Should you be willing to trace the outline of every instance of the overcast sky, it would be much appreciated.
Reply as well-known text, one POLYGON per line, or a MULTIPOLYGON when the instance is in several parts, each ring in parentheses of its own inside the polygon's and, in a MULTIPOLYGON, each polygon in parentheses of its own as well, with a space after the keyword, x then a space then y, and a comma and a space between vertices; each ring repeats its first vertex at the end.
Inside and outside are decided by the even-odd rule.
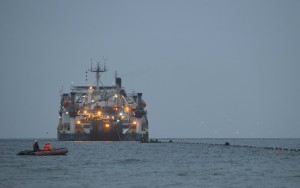
MULTIPOLYGON (((147 103, 150 134, 151 138, 173 137, 192 138, 220 138, 237 137, 242 138, 273 137, 300 138, 300 1, 252 0, 121 0, 90 1, 63 0, 0 0, 0 84, 1 88, 0 129, 0 138, 31 138, 56 137, 60 96, 59 91, 63 85, 64 91, 68 92, 71 82, 80 85, 85 84, 85 71, 90 67, 91 57, 95 63, 107 57, 108 72, 102 76, 104 85, 111 85, 114 81, 114 72, 117 71, 127 92, 143 92, 143 98, 147 103)), ((93 76, 89 74, 89 81, 92 82, 93 76)))

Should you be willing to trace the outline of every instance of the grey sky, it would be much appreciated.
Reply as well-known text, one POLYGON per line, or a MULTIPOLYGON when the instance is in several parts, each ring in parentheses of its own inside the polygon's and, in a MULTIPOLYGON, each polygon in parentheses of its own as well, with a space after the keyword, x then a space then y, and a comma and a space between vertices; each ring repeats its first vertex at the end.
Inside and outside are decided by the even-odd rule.
POLYGON ((0 0, 0 75, 1 81, 0 138, 47 137, 55 137, 58 121, 59 91, 64 84, 64 91, 68 91, 71 82, 78 84, 85 84, 85 71, 89 68, 91 57, 96 62, 102 60, 102 56, 108 57, 107 65, 109 70, 103 77, 103 82, 108 85, 112 84, 115 70, 122 77, 123 85, 128 92, 135 91, 142 92, 148 107, 148 115, 150 130, 150 137, 192 137, 196 138, 207 137, 300 137, 300 24, 300 1, 253 0, 243 1, 160 0, 148 1, 139 0, 99 1, 66 1, 0 0))

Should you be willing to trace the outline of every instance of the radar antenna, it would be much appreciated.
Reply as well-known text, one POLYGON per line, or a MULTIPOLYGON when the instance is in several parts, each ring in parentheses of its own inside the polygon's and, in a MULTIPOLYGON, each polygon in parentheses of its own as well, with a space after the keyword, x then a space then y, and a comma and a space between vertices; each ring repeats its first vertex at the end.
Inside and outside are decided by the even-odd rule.
POLYGON ((96 90, 99 94, 100 91, 99 89, 100 77, 100 73, 108 71, 107 70, 107 69, 105 65, 105 63, 103 67, 102 68, 98 62, 97 65, 97 66, 93 68, 92 63, 91 65, 91 69, 88 71, 93 72, 95 73, 96 81, 96 90))

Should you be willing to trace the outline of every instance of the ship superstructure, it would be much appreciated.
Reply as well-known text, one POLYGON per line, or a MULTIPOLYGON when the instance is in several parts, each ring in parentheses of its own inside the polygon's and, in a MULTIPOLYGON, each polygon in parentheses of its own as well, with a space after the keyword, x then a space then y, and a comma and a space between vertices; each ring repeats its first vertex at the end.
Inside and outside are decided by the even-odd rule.
POLYGON ((59 115, 59 122, 57 130, 58 138, 60 140, 73 141, 75 140, 80 141, 143 141, 148 140, 148 125, 146 105, 145 101, 142 98, 142 93, 126 93, 125 89, 123 88, 121 79, 115 73, 115 85, 111 86, 105 86, 101 85, 100 74, 107 71, 105 66, 101 67, 99 64, 95 67, 91 67, 89 71, 95 74, 96 80, 95 86, 76 86, 72 85, 70 93, 61 93, 61 97, 59 115))

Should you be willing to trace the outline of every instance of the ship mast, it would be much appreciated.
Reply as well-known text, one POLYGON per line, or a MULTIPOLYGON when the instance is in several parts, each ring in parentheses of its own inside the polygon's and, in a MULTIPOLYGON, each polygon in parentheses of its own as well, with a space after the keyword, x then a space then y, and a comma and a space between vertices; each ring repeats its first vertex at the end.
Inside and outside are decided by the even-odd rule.
POLYGON ((100 67, 99 63, 98 62, 97 67, 93 68, 91 63, 91 69, 88 71, 93 72, 95 73, 96 81, 96 92, 99 93, 100 93, 99 85, 100 81, 100 73, 105 72, 107 71, 105 63, 103 67, 100 67))

